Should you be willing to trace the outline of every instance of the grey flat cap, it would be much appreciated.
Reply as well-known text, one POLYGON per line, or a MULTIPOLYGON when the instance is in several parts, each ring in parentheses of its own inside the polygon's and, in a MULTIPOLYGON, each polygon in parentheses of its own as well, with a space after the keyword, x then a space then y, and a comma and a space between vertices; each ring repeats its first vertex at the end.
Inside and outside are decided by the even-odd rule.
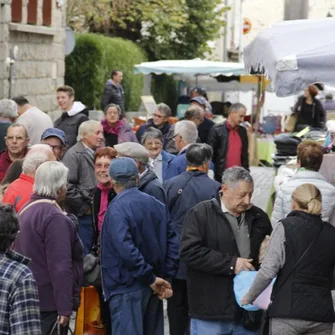
POLYGON ((141 144, 132 142, 126 142, 120 144, 114 145, 114 149, 116 150, 118 155, 124 157, 128 157, 132 158, 142 164, 147 165, 149 160, 149 156, 148 152, 141 144))

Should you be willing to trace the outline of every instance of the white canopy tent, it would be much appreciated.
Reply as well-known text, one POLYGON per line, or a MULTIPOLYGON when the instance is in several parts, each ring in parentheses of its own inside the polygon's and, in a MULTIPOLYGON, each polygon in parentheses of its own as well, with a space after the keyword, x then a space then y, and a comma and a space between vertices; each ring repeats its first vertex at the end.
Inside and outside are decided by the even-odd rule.
POLYGON ((260 72, 265 74, 271 81, 277 96, 286 96, 295 94, 301 91, 309 85, 317 82, 321 82, 331 86, 335 86, 335 18, 329 18, 318 20, 305 20, 285 21, 262 31, 244 50, 244 61, 247 72, 260 72))
POLYGON ((163 74, 179 74, 202 75, 225 75, 230 76, 235 75, 235 76, 244 74, 245 71, 243 63, 232 63, 211 61, 199 59, 195 59, 191 60, 164 60, 152 62, 146 62, 139 64, 135 65, 134 72, 136 73, 149 74, 153 73, 158 75, 163 74))

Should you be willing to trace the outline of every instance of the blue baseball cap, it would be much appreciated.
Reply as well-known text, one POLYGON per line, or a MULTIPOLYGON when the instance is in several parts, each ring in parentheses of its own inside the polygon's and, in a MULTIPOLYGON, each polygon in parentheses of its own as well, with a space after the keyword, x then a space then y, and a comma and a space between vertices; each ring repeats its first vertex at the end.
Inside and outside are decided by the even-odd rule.
POLYGON ((212 112, 212 108, 209 102, 203 97, 198 96, 196 97, 195 97, 191 99, 190 98, 190 103, 195 102, 199 104, 205 108, 207 113, 208 112, 210 113, 212 112))
POLYGON ((60 139, 64 146, 66 146, 67 142, 67 139, 65 134, 63 130, 56 128, 47 128, 43 133, 41 137, 41 141, 47 138, 52 137, 56 137, 60 139))
POLYGON ((120 181, 125 180, 134 176, 138 176, 139 173, 134 159, 127 157, 119 157, 121 158, 116 158, 112 160, 109 168, 109 174, 112 179, 116 181, 120 181))

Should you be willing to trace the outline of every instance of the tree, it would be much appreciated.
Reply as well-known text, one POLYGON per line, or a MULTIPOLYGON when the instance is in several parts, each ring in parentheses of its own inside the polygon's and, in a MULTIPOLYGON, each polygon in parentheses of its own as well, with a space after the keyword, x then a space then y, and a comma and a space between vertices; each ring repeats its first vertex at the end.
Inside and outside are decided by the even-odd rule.
POLYGON ((228 8, 220 6, 222 0, 111 0, 69 0, 67 21, 75 30, 102 33, 111 36, 125 38, 137 43, 146 51, 150 60, 167 59, 189 59, 202 56, 209 51, 208 41, 215 39, 224 25, 223 12, 228 8))

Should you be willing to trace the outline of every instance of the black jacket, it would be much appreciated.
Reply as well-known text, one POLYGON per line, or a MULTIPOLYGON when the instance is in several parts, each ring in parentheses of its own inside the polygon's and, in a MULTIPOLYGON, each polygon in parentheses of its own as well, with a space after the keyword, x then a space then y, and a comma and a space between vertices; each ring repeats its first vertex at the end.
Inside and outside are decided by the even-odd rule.
MULTIPOLYGON (((118 84, 118 86, 113 83, 111 79, 108 79, 106 83, 104 90, 103 95, 101 102, 101 107, 103 111, 107 105, 112 103, 118 105, 121 109, 121 110, 124 115, 125 110, 124 99, 124 91, 122 86, 118 84)), ((124 116, 123 114, 122 117, 124 116)))
POLYGON ((154 172, 150 169, 148 169, 146 173, 142 176, 140 178, 138 189, 143 192, 152 196, 163 203, 166 204, 166 195, 162 185, 158 179, 158 178, 154 172))
MULTIPOLYGON (((92 207, 93 227, 94 234, 93 241, 93 245, 97 244, 98 240, 99 233, 98 230, 98 215, 100 210, 101 196, 101 190, 97 187, 93 198, 92 207)), ((112 188, 109 192, 108 197, 108 203, 109 203, 113 200, 116 195, 116 194, 112 188)))
MULTIPOLYGON (((202 202, 191 209, 185 217, 181 240, 180 256, 182 261, 186 263, 188 276, 187 281, 188 293, 189 313, 192 318, 215 320, 234 320, 240 311, 236 303, 233 288, 234 269, 239 253, 231 226, 221 209, 221 204, 215 199, 202 202)), ((271 224, 266 214, 260 208, 253 206, 246 213, 246 222, 248 223, 251 241, 250 246, 251 250, 250 256, 254 261, 254 266, 258 269, 259 248, 266 235, 270 234, 272 230, 271 224)))
MULTIPOLYGON (((167 197, 167 204, 171 215, 171 219, 173 223, 174 228, 179 238, 182 230, 184 219, 189 209, 190 209, 199 203, 205 200, 209 200, 213 198, 219 198, 219 191, 221 187, 221 184, 209 178, 207 174, 201 171, 195 170, 197 171, 186 171, 174 178, 170 179, 164 183, 164 187, 167 197)), ((176 278, 186 280, 186 269, 185 264, 180 263, 179 269, 176 278)))
POLYGON ((319 100, 315 98, 313 99, 312 110, 312 115, 308 117, 313 121, 309 124, 305 122, 307 121, 304 119, 304 110, 306 107, 306 99, 304 96, 300 96, 298 100, 295 106, 294 105, 293 113, 297 116, 296 131, 299 131, 303 129, 308 126, 315 128, 323 129, 325 126, 326 118, 326 114, 322 104, 319 100))
MULTIPOLYGON (((220 183, 224 172, 226 164, 226 157, 228 149, 229 141, 229 130, 225 122, 218 124, 213 126, 209 134, 208 139, 208 143, 213 149, 213 156, 212 160, 215 166, 215 179, 220 183)), ((241 126, 238 129, 242 144, 241 158, 242 166, 249 171, 248 143, 248 140, 246 128, 241 126)))
POLYGON ((88 115, 88 110, 89 109, 85 108, 75 115, 71 116, 69 116, 67 112, 64 112, 54 123, 54 127, 63 130, 66 135, 67 141, 67 148, 71 147, 77 143, 77 138, 79 126, 84 122, 89 120, 88 115))
POLYGON ((201 143, 207 143, 209 134, 212 128, 215 124, 213 121, 205 117, 204 120, 204 122, 199 125, 198 130, 198 135, 201 141, 201 143))
POLYGON ((269 316, 273 317, 298 319, 317 322, 329 322, 333 323, 335 319, 331 292, 333 277, 333 271, 335 264, 335 251, 334 247, 335 233, 335 228, 328 223, 323 223, 320 216, 310 214, 300 211, 292 211, 282 222, 285 232, 285 263, 278 275, 272 293, 272 303, 269 308, 269 316), (303 259, 297 264, 298 261, 315 238, 317 238, 303 259))

